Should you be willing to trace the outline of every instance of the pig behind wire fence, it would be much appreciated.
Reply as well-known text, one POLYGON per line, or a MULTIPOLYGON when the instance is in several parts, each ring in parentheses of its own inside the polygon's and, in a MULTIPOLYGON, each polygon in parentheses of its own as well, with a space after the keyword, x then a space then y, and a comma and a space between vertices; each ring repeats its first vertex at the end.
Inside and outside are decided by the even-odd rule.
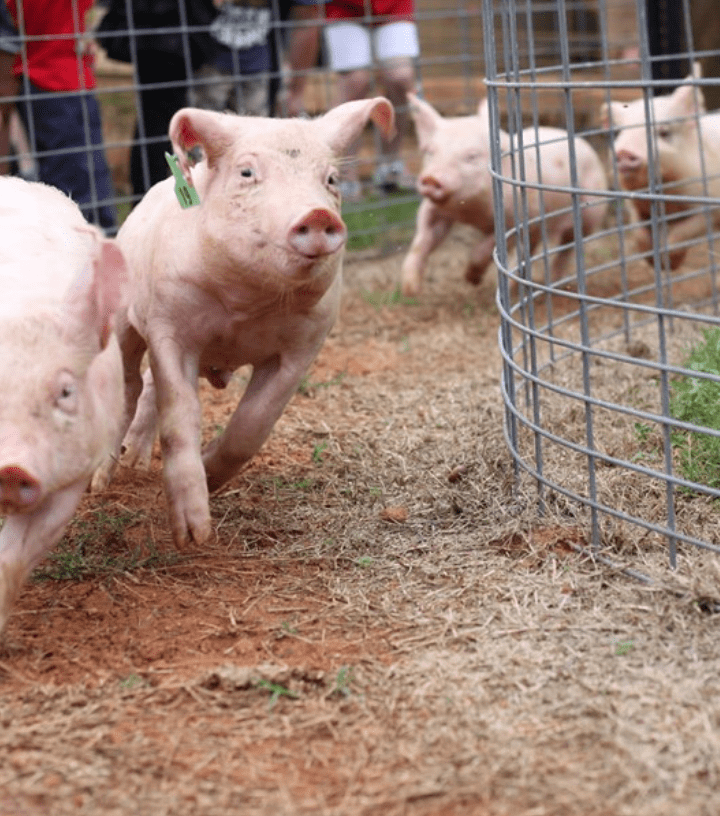
POLYGON ((593 3, 598 28, 595 52, 580 60, 567 46, 571 5, 484 0, 486 82, 489 104, 496 239, 506 435, 519 481, 535 484, 540 513, 555 509, 582 528, 593 552, 648 580, 655 567, 647 559, 655 552, 661 570, 698 556, 714 558, 720 549, 720 485, 713 456, 720 448, 720 324, 717 269, 720 262, 720 130, 719 25, 712 40, 705 3, 658 4, 642 1, 593 3), (526 156, 544 147, 543 126, 549 122, 567 131, 565 149, 570 159, 569 212, 575 225, 564 248, 549 240, 542 202, 558 189, 550 164, 530 173, 526 156), (589 140, 606 159, 609 186, 602 205, 589 200, 574 146, 577 136, 589 140), (554 63, 544 58, 540 14, 554 16, 559 53, 554 63), (589 235, 581 227, 587 208, 607 206, 604 228, 589 235), (560 277, 551 273, 555 254, 573 246, 575 266, 560 277), (540 213, 529 204, 540 192, 540 213))

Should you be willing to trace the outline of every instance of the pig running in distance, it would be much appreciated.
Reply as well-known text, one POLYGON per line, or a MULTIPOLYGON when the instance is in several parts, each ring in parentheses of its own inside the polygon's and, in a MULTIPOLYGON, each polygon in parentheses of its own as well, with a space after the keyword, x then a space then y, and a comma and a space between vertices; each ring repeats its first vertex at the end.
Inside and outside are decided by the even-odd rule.
MULTIPOLYGON (((209 492, 219 489, 260 449, 317 354, 335 320, 339 306, 342 258, 347 232, 340 215, 338 161, 371 119, 386 137, 394 131, 394 110, 388 99, 378 98, 345 103, 312 120, 245 117, 190 108, 178 110, 170 124, 170 137, 185 180, 199 194, 199 205, 181 208, 171 178, 154 186, 128 217, 117 236, 131 270, 130 306, 118 326, 126 377, 127 417, 122 463, 131 466, 148 462, 157 427, 160 438, 164 481, 174 539, 178 545, 191 539, 200 544, 210 535, 209 492), (224 387, 238 366, 252 365, 252 376, 225 431, 201 451, 201 406, 197 391, 199 375, 216 387, 224 387), (191 169, 187 154, 200 145, 206 158, 191 169), (149 353, 149 368, 142 379, 139 371, 146 346, 149 353)), ((113 469, 110 461, 96 486, 107 484, 113 469)))
POLYGON ((79 209, 66 195, 49 186, 4 176, 0 180, 0 284, 3 294, 0 304, 0 375, 5 385, 0 406, 0 514, 5 516, 0 535, 0 631, 24 581, 36 564, 59 540, 95 470, 117 446, 123 419, 123 381, 121 356, 113 328, 113 314, 122 304, 126 283, 125 263, 116 243, 86 222, 79 209))
MULTIPOLYGON (((465 277, 471 283, 480 284, 491 261, 495 244, 492 181, 490 173, 490 138, 487 100, 481 100, 477 114, 457 117, 444 117, 428 103, 411 93, 408 99, 422 157, 422 164, 417 187, 423 198, 417 214, 416 233, 401 268, 401 283, 404 296, 415 296, 419 293, 428 256, 446 238, 455 222, 474 226, 482 236, 472 251, 465 277)), ((528 185, 527 198, 531 251, 542 240, 540 214, 568 210, 545 220, 548 251, 565 247, 551 256, 553 278, 558 279, 564 274, 572 248, 566 247, 574 238, 572 199, 569 193, 545 190, 541 198, 539 191, 528 185)), ((555 128, 541 127, 523 130, 525 181, 563 187, 571 186, 568 132, 555 128), (537 166, 536 142, 540 144, 539 153, 541 168, 537 166)), ((585 139, 575 137, 578 186, 586 191, 606 192, 607 188, 606 174, 597 153, 585 139)), ((604 222, 608 204, 603 198, 582 193, 581 204, 593 203, 582 208, 583 233, 588 235, 600 229, 604 222)), ((509 228, 514 222, 513 185, 505 184, 504 189, 504 205, 506 224, 509 228)), ((510 135, 500 130, 500 147, 503 154, 511 149, 510 135)), ((503 175, 511 175, 510 156, 503 157, 503 175)))
MULTIPOLYGON (((613 148, 620 186, 630 192, 647 190, 649 185, 649 163, 653 168, 659 192, 663 195, 720 198, 720 113, 706 113, 702 89, 690 81, 701 76, 700 63, 695 63, 691 75, 669 95, 657 96, 650 100, 653 124, 652 134, 653 156, 651 163, 648 158, 648 139, 645 100, 641 98, 628 103, 614 102, 603 105, 601 113, 603 127, 620 130, 613 143, 613 148)), ((689 247, 687 243, 705 233, 709 227, 706 210, 692 202, 667 201, 663 207, 668 218, 665 239, 668 250, 667 258, 671 269, 677 269, 684 260, 689 247), (687 216, 676 216, 687 210, 687 216)), ((647 222, 651 213, 651 202, 645 199, 633 199, 631 203, 638 220, 647 222)), ((639 229, 638 244, 639 252, 649 252, 653 247, 651 228, 646 224, 639 229)), ((711 219, 715 226, 720 225, 720 208, 713 208, 711 219)))

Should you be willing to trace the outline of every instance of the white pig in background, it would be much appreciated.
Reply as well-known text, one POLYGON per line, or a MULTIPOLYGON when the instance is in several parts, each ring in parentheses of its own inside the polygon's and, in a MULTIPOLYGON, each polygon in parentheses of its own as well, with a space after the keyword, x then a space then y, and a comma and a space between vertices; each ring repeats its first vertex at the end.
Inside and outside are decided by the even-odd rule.
MULTIPOLYGON (((456 222, 476 227, 482 235, 471 254, 465 278, 473 284, 479 284, 491 262, 495 244, 492 181, 490 173, 490 138, 487 100, 481 101, 477 114, 457 117, 443 117, 428 103, 413 94, 407 94, 422 156, 422 164, 417 187, 423 198, 417 214, 416 233, 402 265, 401 280, 403 294, 414 297, 419 292, 428 256, 442 242, 456 222)), ((570 164, 567 132, 557 128, 541 127, 523 130, 525 182, 563 187, 571 186, 570 164), (537 163, 537 142, 539 146, 540 168, 537 163)), ((542 201, 538 190, 527 187, 527 218, 532 219, 567 208, 567 212, 545 219, 548 252, 571 242, 574 236, 571 194, 544 190, 542 201)), ((586 191, 607 191, 607 179, 601 160, 587 140, 575 137, 575 146, 578 186, 586 191)), ((607 203, 603 198, 582 194, 581 203, 593 203, 582 209, 583 233, 587 235, 597 231, 606 219, 607 203)), ((551 256, 553 278, 558 279, 564 274, 572 248, 566 248, 551 256)), ((514 225, 513 185, 504 186, 504 207, 507 229, 514 225)), ((542 238, 539 220, 529 226, 531 250, 536 247, 542 238)), ((503 154, 511 149, 510 135, 500 130, 500 147, 503 154)), ((511 176, 511 159, 508 155, 503 160, 503 175, 511 176)))
MULTIPOLYGON (((659 195, 720 198, 720 113, 707 114, 701 87, 694 87, 689 81, 700 76, 700 63, 695 63, 693 73, 687 77, 688 82, 677 87, 672 94, 655 97, 650 101, 653 122, 652 139, 654 147, 653 165, 656 183, 663 183, 659 195), (703 176, 708 184, 705 189, 703 176)), ((645 102, 642 98, 629 103, 613 102, 602 107, 602 126, 620 130, 613 144, 620 186, 627 191, 647 190, 649 183, 648 139, 645 102)), ((706 212, 693 202, 665 202, 665 212, 668 216, 693 209, 686 217, 668 219, 665 238, 668 248, 668 260, 672 270, 682 264, 689 248, 678 245, 704 234, 709 227, 706 212)), ((650 218, 651 206, 649 201, 633 199, 632 204, 638 217, 645 222, 650 218)), ((645 252, 653 248, 650 227, 645 226, 638 237, 639 250, 645 252)), ((712 211, 711 222, 720 226, 720 207, 712 211)))
MULTIPOLYGON (((261 447, 321 347, 337 316, 341 287, 341 263, 347 232, 340 215, 338 160, 372 119, 386 137, 393 131, 394 111, 388 99, 380 98, 344 103, 314 120, 243 117, 190 108, 178 110, 170 123, 170 137, 186 183, 185 198, 196 191, 200 204, 182 208, 173 189, 173 178, 155 185, 125 221, 118 236, 132 274, 130 306, 120 333, 126 375, 127 423, 135 416, 125 438, 123 463, 132 466, 149 460, 157 423, 163 461, 163 475, 175 542, 207 540, 211 530, 208 495, 229 480, 261 447), (201 451, 201 406, 197 392, 199 375, 218 388, 226 386, 234 370, 247 363, 253 367, 251 379, 225 431, 201 451), (191 169, 187 154, 199 144, 207 158, 191 169), (147 346, 150 366, 142 383, 139 366, 147 346)), ((111 477, 111 464, 94 485, 99 488, 111 477)))
POLYGON ((60 539, 94 471, 117 445, 123 418, 123 383, 121 355, 113 329, 113 314, 122 304, 126 281, 125 265, 118 246, 85 221, 77 205, 53 187, 0 176, 0 375, 4 391, 0 404, 0 514, 6 516, 0 531, 0 631, 4 625, 12 604, 29 572, 60 539))

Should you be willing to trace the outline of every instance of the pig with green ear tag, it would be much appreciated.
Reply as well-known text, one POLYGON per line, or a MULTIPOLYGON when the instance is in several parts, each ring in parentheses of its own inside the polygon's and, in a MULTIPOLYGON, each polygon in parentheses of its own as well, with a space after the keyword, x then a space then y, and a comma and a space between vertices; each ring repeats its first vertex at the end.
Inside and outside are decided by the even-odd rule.
POLYGON ((0 333, 0 377, 4 384, 0 410, 0 514, 5 516, 0 533, 0 630, 27 575, 60 538, 95 470, 118 445, 124 412, 122 363, 114 328, 114 314, 122 306, 127 281, 124 260, 115 242, 87 223, 78 208, 67 196, 52 187, 9 177, 0 177, 0 333))
MULTIPOLYGON (((711 197, 720 200, 720 113, 706 113, 702 90, 692 82, 701 76, 700 63, 694 63, 692 74, 669 95, 657 96, 649 101, 652 117, 651 126, 647 123, 645 99, 641 98, 628 103, 614 101, 601 107, 602 126, 618 131, 612 147, 620 185, 626 191, 649 191, 651 173, 654 179, 653 195, 657 197, 711 197), (652 149, 648 153, 648 136, 652 149)), ((668 248, 668 260, 671 270, 683 264, 691 241, 708 231, 708 212, 693 201, 669 200, 663 205, 667 228, 664 240, 668 248)), ((632 199, 633 216, 647 222, 651 214, 650 198, 632 199)), ((652 234, 649 225, 639 231, 638 250, 648 252, 652 247, 652 234)), ((710 216, 710 225, 720 226, 720 207, 715 207, 710 216)))
MULTIPOLYGON (((340 214, 339 161, 370 120, 387 136, 393 131, 394 111, 387 99, 379 98, 344 103, 315 119, 275 119, 237 116, 190 108, 180 109, 171 120, 170 135, 177 162, 176 176, 154 186, 126 220, 118 236, 132 274, 130 304, 120 328, 126 382, 127 414, 122 463, 131 466, 147 462, 157 429, 160 439, 164 484, 175 542, 204 542, 211 532, 208 494, 224 485, 262 446, 322 345, 337 316, 341 287, 341 266, 347 231, 340 214), (252 376, 224 432, 202 450, 198 377, 204 377, 215 387, 224 387, 238 366, 252 365, 252 376), (204 159, 191 167, 189 153, 200 146, 204 159), (149 350, 149 370, 141 378, 141 358, 149 350)), ((111 476, 111 462, 104 477, 111 476)))

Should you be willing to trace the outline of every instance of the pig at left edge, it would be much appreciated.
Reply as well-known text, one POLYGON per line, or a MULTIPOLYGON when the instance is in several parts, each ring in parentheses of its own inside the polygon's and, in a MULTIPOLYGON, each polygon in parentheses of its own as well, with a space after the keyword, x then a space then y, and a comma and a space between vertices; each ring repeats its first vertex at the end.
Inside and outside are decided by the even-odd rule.
POLYGON ((85 221, 78 207, 67 196, 52 187, 5 176, 0 179, 0 284, 0 375, 5 383, 0 407, 0 513, 5 517, 0 532, 0 631, 22 586, 32 569, 60 539, 97 467, 115 449, 121 429, 124 406, 121 356, 114 330, 114 314, 123 302, 127 284, 125 263, 117 244, 85 221))

